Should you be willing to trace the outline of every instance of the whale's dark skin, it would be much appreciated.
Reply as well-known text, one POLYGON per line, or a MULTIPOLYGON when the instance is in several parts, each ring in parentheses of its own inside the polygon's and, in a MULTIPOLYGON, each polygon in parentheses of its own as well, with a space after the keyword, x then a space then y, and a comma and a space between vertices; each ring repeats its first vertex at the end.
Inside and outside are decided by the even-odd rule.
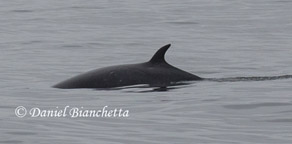
POLYGON ((111 88, 127 86, 135 85, 140 84, 147 84, 150 86, 161 87, 165 87, 178 82, 185 81, 202 80, 202 78, 192 74, 179 69, 171 65, 166 62, 164 57, 166 52, 171 45, 169 44, 160 48, 155 54, 150 61, 142 63, 124 65, 112 66, 98 69, 84 73, 59 83, 52 87, 65 89, 84 88, 111 88))

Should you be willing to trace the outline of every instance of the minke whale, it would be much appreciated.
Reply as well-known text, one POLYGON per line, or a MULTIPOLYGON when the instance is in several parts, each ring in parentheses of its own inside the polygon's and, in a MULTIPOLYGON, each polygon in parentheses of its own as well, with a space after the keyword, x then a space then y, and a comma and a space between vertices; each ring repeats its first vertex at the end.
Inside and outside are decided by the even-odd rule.
POLYGON ((167 63, 165 59, 165 54, 171 45, 172 44, 167 44, 159 49, 149 61, 141 63, 136 64, 132 64, 112 66, 101 68, 84 73, 71 78, 67 80, 61 82, 53 86, 55 88, 67 89, 86 88, 95 88, 97 89, 112 88, 128 86, 143 84, 149 85, 151 87, 158 87, 165 88, 171 85, 175 85, 180 82, 189 81, 199 80, 203 80, 203 78, 197 76, 190 73, 177 68, 167 63))

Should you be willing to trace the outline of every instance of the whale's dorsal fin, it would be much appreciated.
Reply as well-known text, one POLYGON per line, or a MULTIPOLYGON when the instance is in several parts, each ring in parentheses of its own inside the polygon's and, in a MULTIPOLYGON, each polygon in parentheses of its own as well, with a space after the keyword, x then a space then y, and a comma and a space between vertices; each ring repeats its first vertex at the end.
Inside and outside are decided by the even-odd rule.
POLYGON ((168 49, 171 45, 172 44, 168 44, 164 46, 159 49, 154 55, 149 62, 154 64, 155 63, 161 63, 165 62, 164 63, 166 62, 164 56, 165 58, 165 54, 168 49))

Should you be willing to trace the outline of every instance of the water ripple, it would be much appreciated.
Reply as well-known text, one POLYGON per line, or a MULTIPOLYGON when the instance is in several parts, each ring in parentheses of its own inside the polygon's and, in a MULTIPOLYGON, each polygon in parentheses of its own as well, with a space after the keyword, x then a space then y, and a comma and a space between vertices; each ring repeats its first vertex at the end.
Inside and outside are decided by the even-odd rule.
POLYGON ((262 107, 268 107, 283 106, 291 106, 292 104, 292 103, 285 103, 269 102, 265 102, 267 103, 263 103, 247 104, 237 104, 229 105, 225 105, 222 107, 229 109, 254 109, 262 107))

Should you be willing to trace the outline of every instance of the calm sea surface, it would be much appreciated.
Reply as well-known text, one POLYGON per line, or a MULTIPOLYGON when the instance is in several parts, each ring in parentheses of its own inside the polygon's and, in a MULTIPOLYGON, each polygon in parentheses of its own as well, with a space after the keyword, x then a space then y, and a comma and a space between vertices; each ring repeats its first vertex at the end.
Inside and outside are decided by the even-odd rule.
MULTIPOLYGON (((292 1, 286 0, 186 0, 182 1, 172 0, 149 1, 145 0, 104 1, 82 0, 67 1, 63 0, 2 0, 0 8, 0 143, 7 144, 80 144, 168 144, 172 143, 183 144, 197 143, 248 144, 292 144, 292 79, 287 79, 263 81, 213 82, 209 81, 197 82, 190 85, 164 92, 143 92, 149 90, 141 88, 104 91, 87 89, 65 90, 56 89, 51 86, 65 79, 90 70, 106 66, 142 62, 148 61, 158 48, 171 42, 172 46, 167 53, 166 58, 170 64, 204 78, 214 78, 292 75, 292 1), (122 109, 128 111, 128 117, 81 117, 73 118, 69 116, 51 117, 32 117, 31 113, 33 108, 37 108, 43 112, 50 111, 62 112, 67 105, 67 112, 75 108, 82 110, 122 109), (16 117, 15 108, 22 105, 27 111, 26 116, 22 118, 16 117)), ((20 109, 16 111, 24 115, 25 109, 20 109)))

